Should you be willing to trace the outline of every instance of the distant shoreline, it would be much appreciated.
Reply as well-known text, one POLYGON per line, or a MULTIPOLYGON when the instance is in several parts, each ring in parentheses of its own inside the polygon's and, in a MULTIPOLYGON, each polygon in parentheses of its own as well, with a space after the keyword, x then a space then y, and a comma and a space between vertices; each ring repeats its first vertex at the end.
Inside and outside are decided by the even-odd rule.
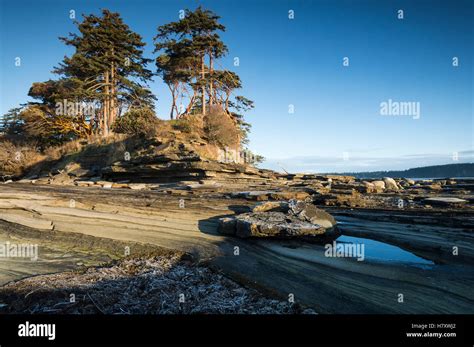
POLYGON ((404 170, 375 171, 369 172, 354 172, 330 173, 334 175, 342 175, 353 176, 360 179, 365 179, 389 177, 402 178, 407 178, 416 180, 425 179, 444 179, 448 178, 459 179, 474 179, 474 163, 461 163, 459 164, 451 164, 431 166, 421 167, 404 170))

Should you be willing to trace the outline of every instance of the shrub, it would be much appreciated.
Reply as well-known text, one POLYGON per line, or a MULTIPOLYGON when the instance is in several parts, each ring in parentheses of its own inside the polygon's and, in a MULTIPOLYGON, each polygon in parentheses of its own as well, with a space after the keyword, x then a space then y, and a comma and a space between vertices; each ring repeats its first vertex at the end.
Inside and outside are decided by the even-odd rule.
POLYGON ((40 162, 44 157, 36 148, 25 145, 21 146, 15 144, 10 141, 0 138, 0 176, 18 176, 24 173, 24 170, 40 162))
POLYGON ((156 131, 160 124, 160 120, 156 117, 154 112, 149 108, 139 108, 137 109, 132 109, 127 112, 123 115, 115 120, 114 124, 112 126, 112 130, 117 133, 121 133, 133 135, 143 135, 147 137, 151 137, 155 135, 156 131))
POLYGON ((47 156, 48 160, 57 160, 68 154, 80 152, 84 146, 84 145, 83 141, 79 140, 71 140, 73 141, 66 142, 62 144, 57 146, 53 146, 49 147, 44 150, 44 154, 47 156))
POLYGON ((229 116, 224 113, 220 112, 211 112, 204 117, 204 130, 209 142, 209 143, 217 145, 223 147, 235 147, 239 145, 239 136, 240 132, 236 125, 229 116))
POLYGON ((184 133, 190 133, 194 130, 193 129, 191 122, 186 118, 181 118, 183 119, 171 120, 170 122, 172 126, 173 129, 178 130, 184 133))

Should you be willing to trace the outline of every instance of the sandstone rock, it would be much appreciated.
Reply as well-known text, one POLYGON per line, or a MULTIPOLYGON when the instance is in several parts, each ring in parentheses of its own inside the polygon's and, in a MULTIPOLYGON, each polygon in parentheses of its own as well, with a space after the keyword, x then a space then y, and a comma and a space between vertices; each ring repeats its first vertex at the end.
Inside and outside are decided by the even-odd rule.
POLYGON ((87 187, 92 186, 96 183, 92 181, 76 181, 75 180, 74 185, 81 187, 87 187))
POLYGON ((373 181, 372 183, 375 187, 375 188, 377 191, 378 192, 384 191, 385 189, 385 182, 383 181, 377 180, 379 181, 373 181))
POLYGON ((27 184, 31 183, 31 180, 25 179, 21 179, 15 182, 25 184, 27 184))
POLYGON ((112 188, 127 188, 130 186, 126 183, 113 183, 112 186, 112 188))
POLYGON ((235 192, 231 193, 231 197, 236 198, 244 198, 250 200, 264 201, 269 199, 268 198, 269 194, 273 193, 275 192, 269 191, 246 191, 242 192, 235 192))
POLYGON ((268 211, 275 212, 282 212, 286 213, 288 211, 289 207, 287 202, 273 201, 267 201, 269 202, 265 202, 257 204, 252 210, 252 212, 270 212, 268 211))
POLYGON ((363 195, 358 192, 352 189, 349 193, 339 194, 335 194, 331 193, 329 194, 315 194, 312 198, 315 205, 335 206, 346 207, 366 207, 368 202, 364 199, 363 195))
POLYGON ((246 213, 236 216, 236 235, 242 238, 255 237, 265 237, 290 238, 300 236, 308 236, 321 235, 325 233, 326 229, 322 226, 303 221, 294 216, 289 216, 281 212, 262 212, 258 213, 246 213))
POLYGON ((269 197, 274 200, 288 200, 292 199, 303 200, 309 197, 310 195, 309 193, 300 191, 288 191, 284 192, 278 192, 269 194, 269 197))
POLYGON ((102 180, 91 180, 89 181, 94 181, 96 185, 103 186, 103 185, 108 183, 112 184, 113 182, 106 181, 102 180))
POLYGON ((468 201, 464 199, 449 197, 433 197, 431 198, 427 198, 423 200, 424 204, 440 206, 449 206, 454 207, 466 204, 468 201))
POLYGON ((439 184, 434 183, 426 186, 424 187, 430 190, 438 191, 443 189, 441 185, 439 184))
POLYGON ((101 184, 102 188, 107 189, 111 189, 113 187, 113 183, 111 182, 105 182, 101 184))
POLYGON ((399 187, 394 179, 389 177, 385 177, 384 176, 383 181, 385 184, 385 189, 394 191, 398 191, 399 189, 399 187))
POLYGON ((318 208, 312 204, 301 201, 291 200, 288 205, 289 207, 289 211, 300 219, 315 224, 322 226, 327 229, 332 228, 336 226, 336 222, 333 216, 323 210, 318 208))
POLYGON ((334 175, 333 175, 328 175, 324 176, 329 180, 327 181, 337 181, 341 182, 348 183, 355 181, 355 177, 353 176, 334 175))
POLYGON ((147 188, 147 185, 145 184, 128 184, 128 188, 134 190, 143 190, 147 188))
POLYGON ((363 192, 366 193, 373 193, 377 192, 377 188, 376 187, 373 183, 365 181, 363 181, 364 187, 363 192))
POLYGON ((32 228, 43 230, 54 230, 54 225, 52 221, 33 217, 26 216, 16 215, 9 213, 0 212, 0 219, 8 222, 23 225, 32 228))
POLYGON ((185 190, 175 189, 170 189, 165 191, 167 194, 181 196, 186 196, 194 193, 185 190))
POLYGON ((74 182, 72 178, 66 173, 62 172, 58 174, 57 174, 52 177, 50 177, 50 184, 57 185, 70 185, 74 184, 74 182))
POLYGON ((339 235, 334 218, 329 214, 313 205, 304 201, 290 200, 288 203, 275 201, 262 203, 255 206, 252 212, 240 214, 234 217, 225 217, 220 219, 219 224, 218 231, 223 234, 230 235, 235 235, 242 238, 255 237, 264 237, 285 238, 302 237, 306 239, 321 241, 335 238, 339 235))
POLYGON ((222 184, 211 181, 200 181, 204 183, 194 183, 186 185, 186 188, 189 189, 193 190, 198 189, 216 189, 222 187, 222 184))
POLYGON ((411 179, 407 178, 404 178, 403 181, 404 181, 410 185, 414 185, 415 183, 415 181, 411 179))

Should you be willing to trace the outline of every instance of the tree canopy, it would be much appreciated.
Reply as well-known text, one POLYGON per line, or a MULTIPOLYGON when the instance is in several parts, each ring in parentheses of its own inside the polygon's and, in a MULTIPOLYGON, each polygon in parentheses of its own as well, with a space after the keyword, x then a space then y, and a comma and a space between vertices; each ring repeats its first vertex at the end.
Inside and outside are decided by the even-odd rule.
POLYGON ((73 55, 65 56, 53 71, 59 78, 32 84, 28 94, 35 100, 10 111, 4 116, 0 131, 6 134, 22 134, 51 144, 77 138, 87 138, 94 133, 105 137, 115 131, 124 131, 133 128, 135 133, 140 133, 130 122, 146 122, 157 115, 153 112, 156 98, 147 85, 155 75, 160 77, 170 90, 172 98, 170 118, 181 118, 191 114, 203 114, 216 113, 228 118, 241 133, 241 142, 245 142, 250 125, 244 121, 242 113, 253 108, 253 102, 241 96, 234 95, 235 91, 242 87, 242 82, 236 72, 220 67, 219 60, 229 52, 220 35, 227 29, 220 21, 220 17, 210 10, 199 7, 194 10, 186 10, 179 20, 158 26, 154 42, 154 60, 144 56, 145 43, 140 35, 132 30, 123 20, 119 14, 105 9, 98 15, 93 14, 83 15, 81 21, 74 21, 78 31, 58 39, 74 49, 73 55), (147 67, 153 61, 156 67, 154 72, 147 67), (116 124, 121 117, 127 117, 116 124))

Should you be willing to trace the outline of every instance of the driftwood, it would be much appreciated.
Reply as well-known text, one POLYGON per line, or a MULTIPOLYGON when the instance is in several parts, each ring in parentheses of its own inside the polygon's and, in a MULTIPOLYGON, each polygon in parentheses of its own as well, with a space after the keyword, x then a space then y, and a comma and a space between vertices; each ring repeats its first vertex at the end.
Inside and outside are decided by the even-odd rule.
POLYGON ((3 312, 89 314, 93 313, 110 314, 170 314, 215 313, 251 313, 272 314, 300 313, 311 314, 316 312, 310 309, 303 309, 300 305, 285 301, 266 298, 254 290, 242 287, 233 281, 203 266, 198 266, 180 261, 178 257, 135 258, 121 261, 110 267, 99 267, 93 268, 84 273, 71 272, 33 277, 0 288, 0 300, 11 303, 0 309, 3 312), (63 301, 73 293, 75 299, 63 301), (34 290, 29 290, 37 286, 41 288, 34 290), (22 296, 25 291, 29 291, 27 295, 22 296))

